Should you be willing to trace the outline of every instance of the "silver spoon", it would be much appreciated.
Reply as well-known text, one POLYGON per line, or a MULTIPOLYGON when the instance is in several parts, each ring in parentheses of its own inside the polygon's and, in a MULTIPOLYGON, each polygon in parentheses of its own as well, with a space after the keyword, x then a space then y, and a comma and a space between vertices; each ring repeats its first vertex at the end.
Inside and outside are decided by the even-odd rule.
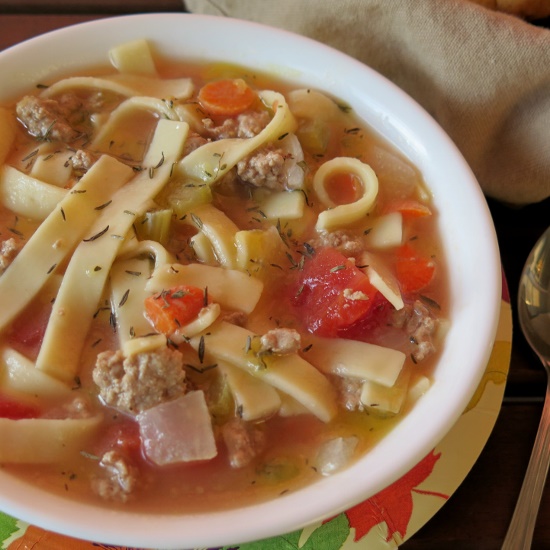
POLYGON ((526 550, 530 548, 539 507, 544 488, 550 461, 550 226, 536 243, 527 260, 521 276, 518 294, 518 315, 521 328, 528 342, 542 362, 547 372, 547 386, 545 400, 540 423, 530 459, 514 513, 501 550, 526 550))

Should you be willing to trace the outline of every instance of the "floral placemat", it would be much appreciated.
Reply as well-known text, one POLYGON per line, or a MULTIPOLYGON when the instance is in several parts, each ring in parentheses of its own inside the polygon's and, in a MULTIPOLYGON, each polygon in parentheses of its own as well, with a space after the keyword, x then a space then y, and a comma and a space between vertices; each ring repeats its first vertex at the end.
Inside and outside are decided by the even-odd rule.
MULTIPOLYGON (((460 485, 478 458, 492 431, 501 407, 511 355, 512 321, 510 301, 505 280, 503 280, 500 321, 495 344, 483 378, 473 398, 463 414, 449 433, 428 455, 399 480, 374 496, 330 520, 293 533, 256 542, 224 547, 220 550, 392 550, 408 539, 430 520, 460 485)), ((0 538, 2 550, 61 550, 90 550, 99 548, 123 550, 117 547, 83 541, 47 531, 0 513, 0 538)))

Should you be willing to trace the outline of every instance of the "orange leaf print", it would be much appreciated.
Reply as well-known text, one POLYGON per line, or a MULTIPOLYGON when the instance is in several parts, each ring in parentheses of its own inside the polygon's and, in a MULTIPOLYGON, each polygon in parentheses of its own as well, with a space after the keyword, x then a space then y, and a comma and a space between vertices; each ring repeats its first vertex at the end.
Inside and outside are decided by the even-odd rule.
POLYGON ((97 546, 90 542, 83 541, 47 531, 35 526, 29 525, 22 537, 15 540, 9 545, 8 550, 25 550, 30 548, 44 550, 97 550, 97 546))
POLYGON ((412 492, 430 494, 448 500, 448 495, 416 489, 432 472, 442 453, 436 454, 432 451, 421 461, 406 474, 390 486, 363 502, 345 512, 348 518, 351 527, 355 528, 355 542, 363 537, 374 527, 382 522, 386 523, 388 530, 386 541, 388 542, 398 533, 403 540, 406 534, 407 527, 411 518, 413 507, 412 492))

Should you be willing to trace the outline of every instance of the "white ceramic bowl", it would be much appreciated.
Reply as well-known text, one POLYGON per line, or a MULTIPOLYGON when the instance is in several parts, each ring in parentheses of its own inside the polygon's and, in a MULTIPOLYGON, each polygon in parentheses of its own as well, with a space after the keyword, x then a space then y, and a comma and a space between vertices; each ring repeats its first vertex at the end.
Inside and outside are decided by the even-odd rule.
POLYGON ((301 85, 325 90, 349 103, 362 118, 399 149, 421 170, 440 215, 440 227, 449 265, 451 301, 451 327, 434 376, 433 386, 406 417, 368 454, 351 467, 302 490, 256 506, 206 514, 179 516, 113 512, 55 497, 0 472, 0 510, 47 529, 100 542, 132 546, 171 548, 211 547, 253 540, 286 533, 340 512, 385 488, 418 462, 442 439, 463 411, 479 383, 491 350, 499 313, 501 276, 498 248, 490 214, 475 178, 450 139, 412 99, 373 70, 337 51, 303 37, 244 21, 183 14, 149 14, 100 20, 56 31, 36 38, 0 53, 1 101, 22 93, 46 79, 105 62, 109 48, 135 38, 148 38, 161 54, 198 60, 227 61, 270 72, 301 85))

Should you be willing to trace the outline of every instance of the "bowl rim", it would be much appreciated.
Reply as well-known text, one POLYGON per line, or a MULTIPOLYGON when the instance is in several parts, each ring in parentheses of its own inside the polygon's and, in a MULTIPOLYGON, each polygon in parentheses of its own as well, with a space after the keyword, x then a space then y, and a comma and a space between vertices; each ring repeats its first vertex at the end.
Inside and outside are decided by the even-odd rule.
MULTIPOLYGON (((452 182, 461 182, 470 214, 483 231, 478 243, 485 268, 479 275, 486 293, 486 310, 478 313, 484 321, 475 336, 487 344, 477 350, 474 359, 477 366, 452 382, 457 394, 453 397, 444 380, 436 380, 435 384, 447 391, 444 401, 429 393, 392 431, 405 438, 404 429, 412 422, 404 420, 426 418, 419 413, 429 406, 446 405, 445 414, 433 420, 431 432, 419 434, 411 452, 406 459, 396 452, 396 468, 388 472, 384 464, 383 453, 399 451, 397 436, 393 445, 378 443, 369 454, 377 480, 365 479, 364 459, 333 476, 278 499, 248 507, 204 514, 144 514, 105 509, 57 497, 1 472, 0 509, 37 526, 67 535, 110 544, 172 548, 225 545, 270 537, 296 530, 340 513, 391 484, 418 462, 443 438, 465 409, 481 378, 494 342, 499 315, 501 274, 497 239, 485 198, 470 168, 452 141, 427 112, 393 83, 369 67, 339 51, 306 37, 258 23, 215 16, 183 13, 149 13, 110 17, 77 24, 34 37, 0 52, 0 70, 11 72, 27 86, 49 75, 69 72, 77 62, 85 67, 100 54, 84 55, 78 60, 75 52, 69 52, 63 62, 51 62, 51 50, 62 52, 68 41, 78 39, 80 50, 84 45, 97 46, 97 32, 103 37, 100 49, 106 51, 113 43, 121 43, 129 39, 153 37, 153 42, 162 42, 160 50, 166 48, 166 38, 161 38, 158 24, 167 37, 182 27, 192 34, 207 28, 212 32, 223 31, 234 37, 241 35, 250 40, 263 38, 270 59, 278 59, 265 37, 269 35, 292 45, 297 57, 290 65, 286 60, 279 68, 290 80, 311 77, 309 54, 322 55, 327 67, 323 75, 319 72, 317 83, 339 89, 335 76, 354 75, 348 102, 353 106, 367 104, 363 112, 357 112, 369 124, 378 123, 398 148, 417 155, 416 164, 426 176, 438 171, 430 165, 431 153, 424 143, 437 143, 442 162, 447 164, 452 182), (269 525, 239 521, 244 517, 269 517, 269 525), (38 497, 47 498, 48 506, 38 510, 33 503, 38 497), (341 495, 341 486, 353 487, 349 494, 341 495), (24 491, 25 499, 8 496, 24 491), (86 518, 84 522, 74 525, 75 517, 86 518), (372 85, 365 98, 364 83, 372 85), (323 497, 328 493, 332 496, 331 505, 323 497), (116 30, 117 40, 110 37, 116 30)), ((191 60, 211 58, 210 49, 198 47, 191 60)), ((256 54, 240 44, 239 51, 250 64, 256 54)), ((434 200, 439 208, 447 208, 444 195, 434 193, 434 200)), ((465 302, 461 307, 470 308, 475 306, 465 302)), ((457 282, 451 272, 451 286, 457 282)))

